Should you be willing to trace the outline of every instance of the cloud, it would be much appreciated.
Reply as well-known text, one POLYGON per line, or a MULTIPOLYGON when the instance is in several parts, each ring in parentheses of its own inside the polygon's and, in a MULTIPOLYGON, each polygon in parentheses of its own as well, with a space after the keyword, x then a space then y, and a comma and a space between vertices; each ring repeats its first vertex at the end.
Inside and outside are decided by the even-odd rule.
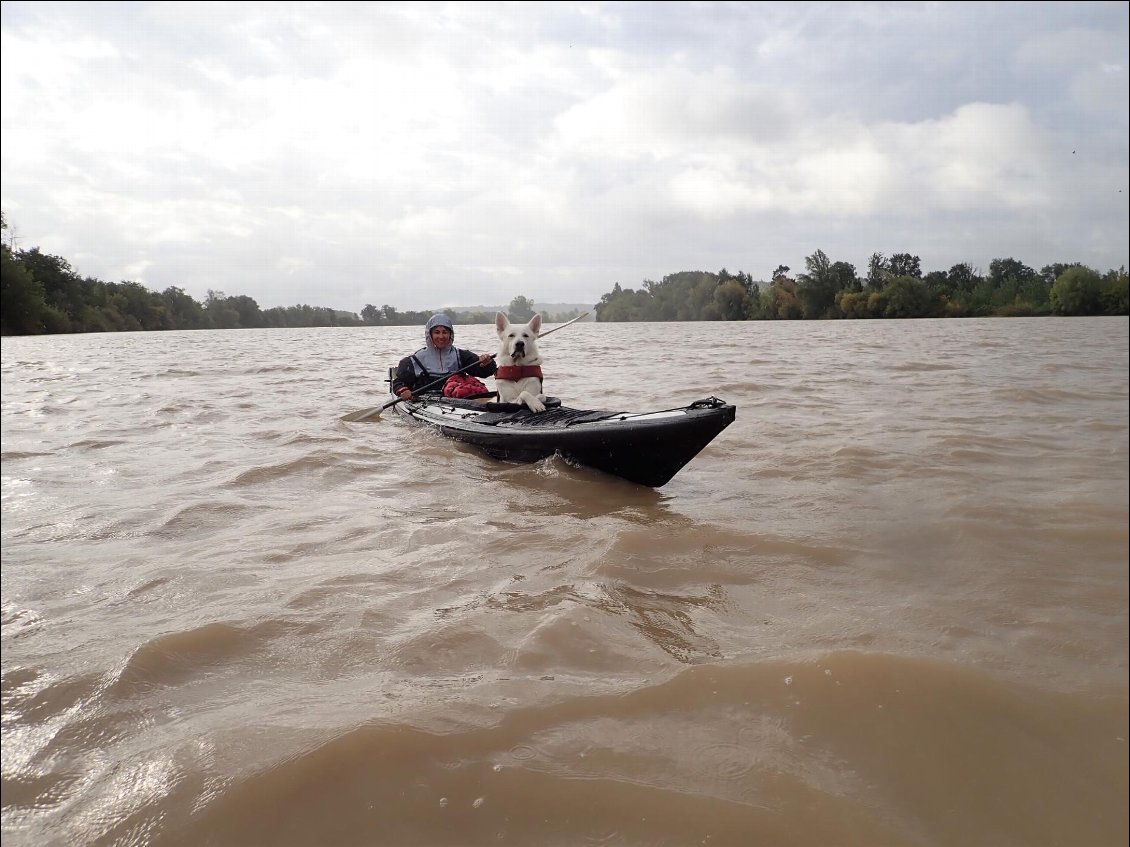
POLYGON ((265 307, 303 302, 358 311, 367 303, 417 309, 465 301, 505 303, 518 294, 553 302, 594 302, 617 282, 630 286, 677 271, 726 267, 765 278, 778 263, 798 267, 815 249, 862 266, 872 251, 917 253, 928 270, 1011 255, 1036 267, 1055 261, 1082 261, 1103 270, 1127 263, 1127 11, 1123 4, 1055 4, 1035 15, 1023 4, 897 5, 878 14, 871 4, 429 4, 81 4, 4 2, 2 13, 2 206, 21 243, 66 257, 80 273, 108 280, 134 279, 158 290, 176 284, 201 299, 209 288, 250 295, 265 307))

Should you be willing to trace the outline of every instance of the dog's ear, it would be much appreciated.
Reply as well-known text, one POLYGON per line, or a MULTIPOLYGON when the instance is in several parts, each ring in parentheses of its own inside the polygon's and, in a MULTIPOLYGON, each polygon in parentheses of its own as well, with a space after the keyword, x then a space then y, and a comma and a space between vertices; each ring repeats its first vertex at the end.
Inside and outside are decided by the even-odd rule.
POLYGON ((540 313, 535 313, 529 323, 530 329, 536 334, 540 334, 541 320, 540 313))
POLYGON ((496 331, 500 333, 504 331, 509 325, 508 317, 500 311, 496 313, 495 321, 496 331))

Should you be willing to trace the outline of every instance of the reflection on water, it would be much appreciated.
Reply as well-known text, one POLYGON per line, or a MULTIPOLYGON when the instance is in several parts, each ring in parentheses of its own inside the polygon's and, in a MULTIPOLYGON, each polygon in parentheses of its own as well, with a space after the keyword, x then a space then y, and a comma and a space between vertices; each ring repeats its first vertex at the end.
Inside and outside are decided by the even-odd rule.
MULTIPOLYGON (((2 828, 5 846, 52 844, 479 844, 1100 845, 1127 841, 1128 337, 1126 318, 740 324, 574 325, 543 343, 549 391, 575 407, 671 408, 712 394, 738 406, 737 421, 660 491, 552 460, 510 465, 387 416, 366 424, 341 422, 342 413, 384 402, 386 367, 418 343, 418 327, 3 338, 2 828)), ((462 345, 491 350, 492 328, 460 328, 462 345)))

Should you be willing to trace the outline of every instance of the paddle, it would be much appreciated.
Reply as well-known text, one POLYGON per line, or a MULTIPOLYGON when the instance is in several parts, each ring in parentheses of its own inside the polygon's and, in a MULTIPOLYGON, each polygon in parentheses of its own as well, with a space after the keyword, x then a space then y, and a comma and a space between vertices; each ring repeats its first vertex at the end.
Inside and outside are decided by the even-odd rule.
POLYGON ((537 336, 539 340, 545 336, 569 325, 587 316, 590 312, 587 311, 574 318, 554 328, 541 333, 537 336))
MULTIPOLYGON (((378 419, 383 411, 401 402, 403 398, 398 397, 380 406, 351 412, 341 417, 341 421, 354 422, 378 419)), ((451 376, 464 373, 479 364, 477 360, 452 374, 446 375, 413 391, 413 395, 422 393, 443 383, 451 376)), ((491 353, 491 359, 495 358, 496 354, 491 353)))
MULTIPOLYGON (((398 397, 380 406, 354 411, 342 416, 340 420, 348 422, 357 422, 377 419, 383 411, 401 402, 402 398, 398 397)), ((555 331, 586 317, 591 312, 586 312, 565 323, 539 334, 539 339, 555 331)), ((421 393, 446 381, 450 374, 419 388, 414 393, 421 393)), ((477 361, 454 373, 461 374, 475 366, 477 361)), ((492 359, 498 354, 490 354, 492 359)))

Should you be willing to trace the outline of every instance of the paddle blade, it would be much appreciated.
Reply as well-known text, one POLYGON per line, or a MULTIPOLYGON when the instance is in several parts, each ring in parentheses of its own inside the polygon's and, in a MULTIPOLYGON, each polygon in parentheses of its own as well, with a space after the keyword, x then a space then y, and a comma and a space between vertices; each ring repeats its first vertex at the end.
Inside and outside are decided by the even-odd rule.
POLYGON ((343 416, 340 420, 353 422, 364 421, 373 421, 378 419, 382 411, 391 407, 401 402, 402 398, 396 398, 378 407, 374 407, 349 413, 343 416))
POLYGON ((350 422, 373 421, 378 420, 384 407, 371 407, 373 408, 363 409, 348 413, 344 415, 340 418, 341 421, 350 422))

